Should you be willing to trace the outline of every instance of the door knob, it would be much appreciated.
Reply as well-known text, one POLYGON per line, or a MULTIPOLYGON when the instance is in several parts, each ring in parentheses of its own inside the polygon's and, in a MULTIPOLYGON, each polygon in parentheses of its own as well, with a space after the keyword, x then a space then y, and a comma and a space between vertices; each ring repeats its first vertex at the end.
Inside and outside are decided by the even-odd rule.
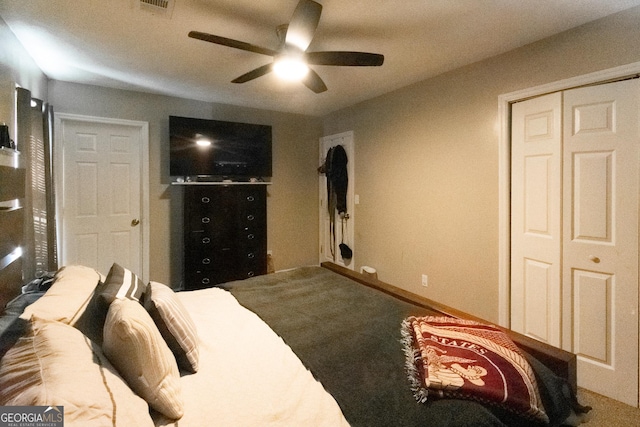
POLYGON ((134 227, 138 225, 139 225, 140 222, 139 219, 133 219, 131 222, 131 226, 134 227))
POLYGON ((601 262, 600 261, 600 258, 596 256, 592 255, 590 256, 589 257, 589 258, 592 262, 597 263, 601 262))

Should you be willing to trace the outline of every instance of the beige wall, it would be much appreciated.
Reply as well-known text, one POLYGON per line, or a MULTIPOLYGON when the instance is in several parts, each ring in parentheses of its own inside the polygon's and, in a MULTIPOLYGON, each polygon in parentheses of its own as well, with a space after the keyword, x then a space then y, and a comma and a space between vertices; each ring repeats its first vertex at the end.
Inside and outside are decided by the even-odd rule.
POLYGON ((355 191, 361 198, 356 209, 355 249, 359 265, 369 265, 378 269, 380 279, 497 323, 498 314, 498 95, 612 67, 640 61, 640 8, 635 8, 491 59, 462 68, 329 115, 324 118, 324 135, 353 130, 356 143, 356 164, 355 191), (422 273, 429 276, 429 288, 420 287, 422 273))
POLYGON ((268 187, 268 249, 273 251, 276 270, 317 262, 317 164, 318 139, 321 134, 321 121, 316 118, 206 103, 151 94, 52 81, 49 86, 49 99, 57 112, 149 122, 150 243, 150 279, 170 284, 174 287, 179 287, 182 268, 181 234, 182 230, 181 209, 182 187, 170 186, 168 172, 169 140, 168 117, 173 115, 267 124, 273 126, 273 184, 268 187))
MULTIPOLYGON (((179 192, 168 185, 168 118, 169 114, 270 124, 274 126, 274 185, 269 188, 269 249, 273 250, 277 269, 317 262, 317 136, 353 130, 356 142, 356 192, 361 198, 356 210, 356 258, 359 264, 377 267, 381 279, 496 322, 498 314, 498 142, 497 111, 498 95, 640 60, 640 8, 635 8, 491 59, 468 66, 318 119, 96 87, 49 81, 48 97, 57 112, 149 121, 150 137, 151 279, 177 284, 182 267, 180 247, 175 244, 180 232, 179 192), (429 288, 420 287, 420 274, 429 275, 429 288)), ((47 81, 18 50, 0 52, 0 116, 6 111, 7 88, 20 81, 38 97, 46 97, 47 81)), ((0 36, 5 45, 7 28, 0 20, 0 36)))

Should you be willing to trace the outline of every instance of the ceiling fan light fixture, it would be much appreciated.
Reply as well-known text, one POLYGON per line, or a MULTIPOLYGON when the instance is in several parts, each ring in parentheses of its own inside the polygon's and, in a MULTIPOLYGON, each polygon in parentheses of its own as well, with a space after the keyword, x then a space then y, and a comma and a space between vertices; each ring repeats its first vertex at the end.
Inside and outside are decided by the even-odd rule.
MULTIPOLYGON (((351 51, 307 51, 315 35, 322 10, 322 5, 315 0, 300 0, 288 24, 281 25, 276 28, 276 32, 280 41, 280 46, 276 49, 265 48, 245 42, 211 34, 194 31, 188 33, 189 37, 216 44, 272 57, 273 61, 245 73, 230 82, 235 83, 245 83, 273 72, 282 80, 291 80, 303 83, 309 89, 318 94, 326 91, 327 87, 320 76, 308 65, 351 66, 381 66, 384 61, 384 56, 379 54, 351 51)), ((137 0, 141 1, 159 1, 157 0, 137 0)))
POLYGON ((299 57, 288 55, 284 55, 275 59, 273 66, 274 73, 281 79, 292 81, 300 81, 308 74, 309 68, 305 61, 299 57))

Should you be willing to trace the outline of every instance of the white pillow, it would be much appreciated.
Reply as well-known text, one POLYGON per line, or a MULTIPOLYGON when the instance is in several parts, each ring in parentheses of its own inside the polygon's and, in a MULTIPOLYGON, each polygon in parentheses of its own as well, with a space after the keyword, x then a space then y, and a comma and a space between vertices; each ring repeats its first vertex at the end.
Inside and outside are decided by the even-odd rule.
POLYGON ((42 319, 58 321, 67 324, 74 325, 83 314, 93 295, 94 291, 100 282, 100 276, 97 271, 88 267, 76 265, 61 267, 55 275, 53 284, 45 294, 35 302, 27 307, 20 317, 28 321, 33 314, 42 319))
POLYGON ((172 419, 178 419, 182 417, 184 409, 181 392, 179 370, 175 359, 171 351, 163 339, 153 321, 142 305, 135 301, 128 299, 115 299, 110 305, 104 327, 103 334, 103 352, 135 392, 147 401, 152 408, 172 419))
POLYGON ((101 351, 99 347, 73 327, 62 323, 45 320, 32 316, 25 333, 0 361, 0 406, 63 406, 65 426, 98 427, 116 425, 153 427, 153 422, 149 414, 148 404, 130 389, 101 351))
POLYGON ((53 284, 45 294, 35 302, 27 307, 20 317, 28 321, 34 315, 42 319, 61 322, 75 327, 81 331, 94 342, 100 344, 102 340, 102 327, 107 310, 100 310, 94 297, 95 292, 101 284, 101 275, 95 270, 85 266, 75 265, 63 266, 56 272, 53 284))

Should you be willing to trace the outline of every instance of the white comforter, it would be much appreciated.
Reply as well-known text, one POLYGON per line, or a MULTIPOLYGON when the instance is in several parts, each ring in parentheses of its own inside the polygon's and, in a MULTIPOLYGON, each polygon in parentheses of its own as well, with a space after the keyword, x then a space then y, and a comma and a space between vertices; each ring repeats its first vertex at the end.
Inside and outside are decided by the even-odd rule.
POLYGON ((196 324, 201 342, 200 349, 200 367, 198 373, 181 377, 186 414, 177 422, 164 419, 158 414, 154 420, 157 426, 195 427, 212 426, 220 427, 317 426, 337 427, 348 426, 337 403, 313 377, 293 352, 275 332, 256 315, 240 305, 230 293, 220 289, 214 288, 204 290, 184 292, 178 294, 196 324))

